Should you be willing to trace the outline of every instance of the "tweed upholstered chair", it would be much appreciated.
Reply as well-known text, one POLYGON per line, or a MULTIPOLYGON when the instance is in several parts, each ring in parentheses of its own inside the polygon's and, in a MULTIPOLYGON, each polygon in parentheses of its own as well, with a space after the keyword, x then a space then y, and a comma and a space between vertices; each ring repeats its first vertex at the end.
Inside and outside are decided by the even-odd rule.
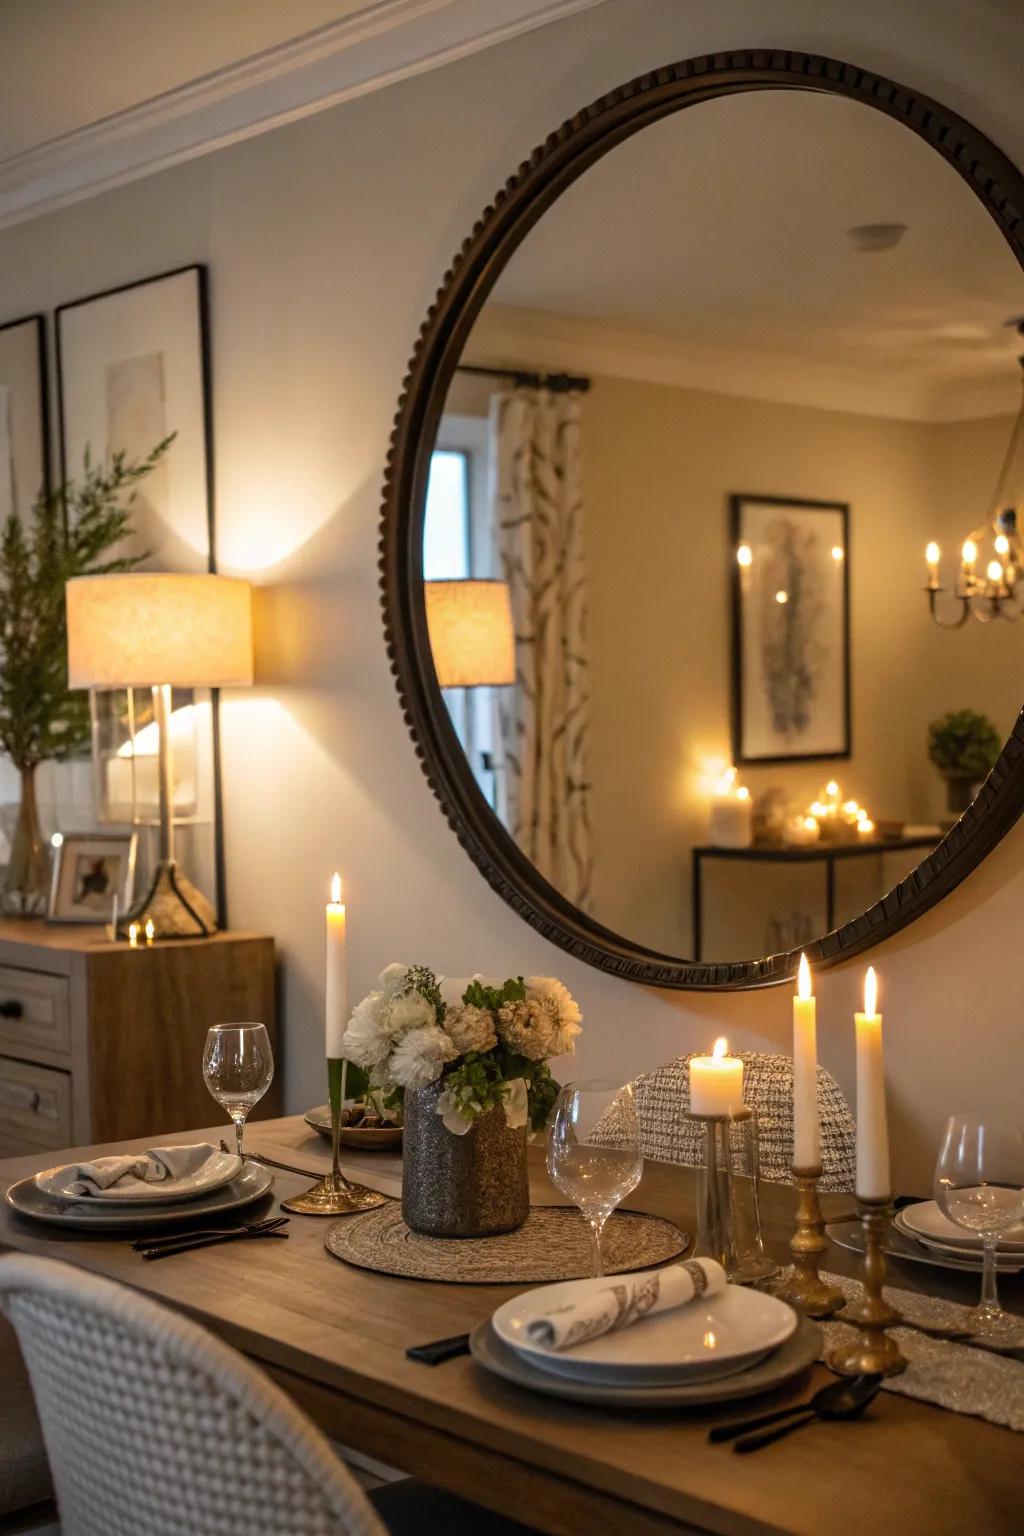
POLYGON ((195 1323, 122 1286, 65 1264, 23 1255, 0 1256, 0 1306, 17 1333, 36 1397, 56 1489, 61 1536, 328 1536, 388 1536, 389 1531, 452 1535, 483 1530, 526 1536, 524 1528, 441 1491, 406 1478, 367 1497, 321 1433, 260 1370, 195 1323), (370 1499, 380 1502, 383 1522, 370 1499))
MULTIPOLYGON (((697 1168, 703 1161, 703 1134, 699 1123, 686 1118, 689 1111, 689 1056, 679 1058, 633 1081, 633 1089, 640 1119, 644 1156, 697 1168)), ((758 1115, 761 1178, 771 1182, 791 1182, 793 1139, 793 1063, 789 1056, 747 1051, 736 1053, 744 1063, 744 1100, 758 1115)), ((853 1189, 855 1169, 855 1123, 841 1090, 832 1076, 818 1066, 817 1089, 821 1142, 822 1190, 847 1192, 853 1189)))

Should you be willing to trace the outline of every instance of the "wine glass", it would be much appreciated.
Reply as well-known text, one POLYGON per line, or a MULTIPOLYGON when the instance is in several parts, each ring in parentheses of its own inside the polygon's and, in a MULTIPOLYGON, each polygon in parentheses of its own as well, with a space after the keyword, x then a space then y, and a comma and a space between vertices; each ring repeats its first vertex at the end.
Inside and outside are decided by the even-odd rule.
POLYGON ((548 1125, 547 1168, 554 1185, 577 1205, 590 1228, 593 1276, 602 1276, 601 1234, 607 1218, 623 1198, 639 1184, 643 1168, 639 1120, 631 1086, 603 1080, 591 1080, 565 1085, 559 1094, 548 1125))
POLYGON ((262 1023, 237 1025, 225 1024, 212 1026, 208 1031, 203 1056, 203 1077, 210 1094, 229 1114, 235 1125, 237 1156, 243 1157, 242 1137, 247 1116, 269 1087, 274 1073, 273 1055, 267 1031, 262 1023))
POLYGON ((1001 1339, 1024 1334, 1022 1320, 1006 1314, 1000 1305, 997 1288, 997 1244, 1001 1233, 1024 1217, 1024 1138, 1014 1121, 997 1116, 951 1116, 936 1166, 934 1186, 937 1204, 951 1221, 982 1238, 983 1264, 981 1302, 972 1315, 972 1325, 977 1335, 1001 1339))

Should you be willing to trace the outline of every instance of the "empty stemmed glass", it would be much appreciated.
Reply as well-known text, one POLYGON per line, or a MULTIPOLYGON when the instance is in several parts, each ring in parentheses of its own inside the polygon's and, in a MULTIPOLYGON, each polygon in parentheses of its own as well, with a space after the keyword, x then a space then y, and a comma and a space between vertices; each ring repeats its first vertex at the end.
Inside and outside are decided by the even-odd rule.
POLYGON ((273 1053, 265 1026, 259 1023, 237 1025, 221 1024, 209 1029, 203 1054, 203 1077, 210 1094, 229 1114, 235 1125, 237 1156, 243 1156, 243 1131, 248 1114, 270 1087, 274 1071, 273 1053))
POLYGON ((547 1157, 548 1172, 555 1186, 576 1204, 590 1227, 593 1275, 602 1276, 601 1234, 607 1218, 624 1197, 639 1184, 643 1168, 639 1120, 631 1086, 610 1081, 593 1080, 565 1085, 561 1090, 549 1122, 547 1157))
POLYGON ((997 1291, 997 1246, 1000 1235, 1024 1217, 1024 1138, 1014 1121, 996 1116, 981 1117, 958 1115, 950 1118, 935 1170, 935 1194, 938 1205, 952 1222, 981 1237, 983 1257, 981 1302, 972 1315, 972 1325, 977 1335, 1002 1340, 1024 1336, 1024 1321, 1002 1311, 997 1291))

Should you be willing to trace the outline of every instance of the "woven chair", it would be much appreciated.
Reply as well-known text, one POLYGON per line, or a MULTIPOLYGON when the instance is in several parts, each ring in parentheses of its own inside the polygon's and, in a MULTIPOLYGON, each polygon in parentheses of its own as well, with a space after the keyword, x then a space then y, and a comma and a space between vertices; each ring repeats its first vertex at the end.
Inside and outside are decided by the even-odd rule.
MULTIPOLYGON (((633 1088, 640 1120, 644 1156, 696 1168, 703 1164, 703 1131, 698 1122, 686 1118, 689 1111, 689 1056, 679 1058, 633 1081, 633 1088)), ((791 1057, 760 1052, 738 1051, 744 1065, 744 1100, 758 1115, 760 1170, 762 1178, 771 1182, 792 1182, 793 1139, 793 1065, 791 1057)), ((841 1090, 833 1077, 819 1065, 817 1083, 822 1169, 821 1190, 847 1192, 853 1189, 855 1169, 855 1123, 841 1090)))

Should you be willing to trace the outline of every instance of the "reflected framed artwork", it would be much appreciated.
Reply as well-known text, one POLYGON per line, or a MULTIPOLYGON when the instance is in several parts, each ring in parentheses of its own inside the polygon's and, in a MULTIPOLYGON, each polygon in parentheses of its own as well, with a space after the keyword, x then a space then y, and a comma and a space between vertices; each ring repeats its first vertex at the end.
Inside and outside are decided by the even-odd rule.
POLYGON ((44 318, 40 313, 0 325, 0 524, 13 512, 24 519, 42 492, 49 490, 50 479, 47 380, 44 318))
POLYGON ((730 499, 733 576, 733 650, 732 705, 734 759, 740 763, 769 763, 849 757, 851 750, 849 576, 849 507, 845 504, 735 493, 730 499))
POLYGON ((115 896, 122 914, 128 910, 133 899, 137 844, 137 835, 134 831, 122 833, 67 833, 55 851, 48 918, 52 922, 76 922, 97 924, 110 917, 115 896))

